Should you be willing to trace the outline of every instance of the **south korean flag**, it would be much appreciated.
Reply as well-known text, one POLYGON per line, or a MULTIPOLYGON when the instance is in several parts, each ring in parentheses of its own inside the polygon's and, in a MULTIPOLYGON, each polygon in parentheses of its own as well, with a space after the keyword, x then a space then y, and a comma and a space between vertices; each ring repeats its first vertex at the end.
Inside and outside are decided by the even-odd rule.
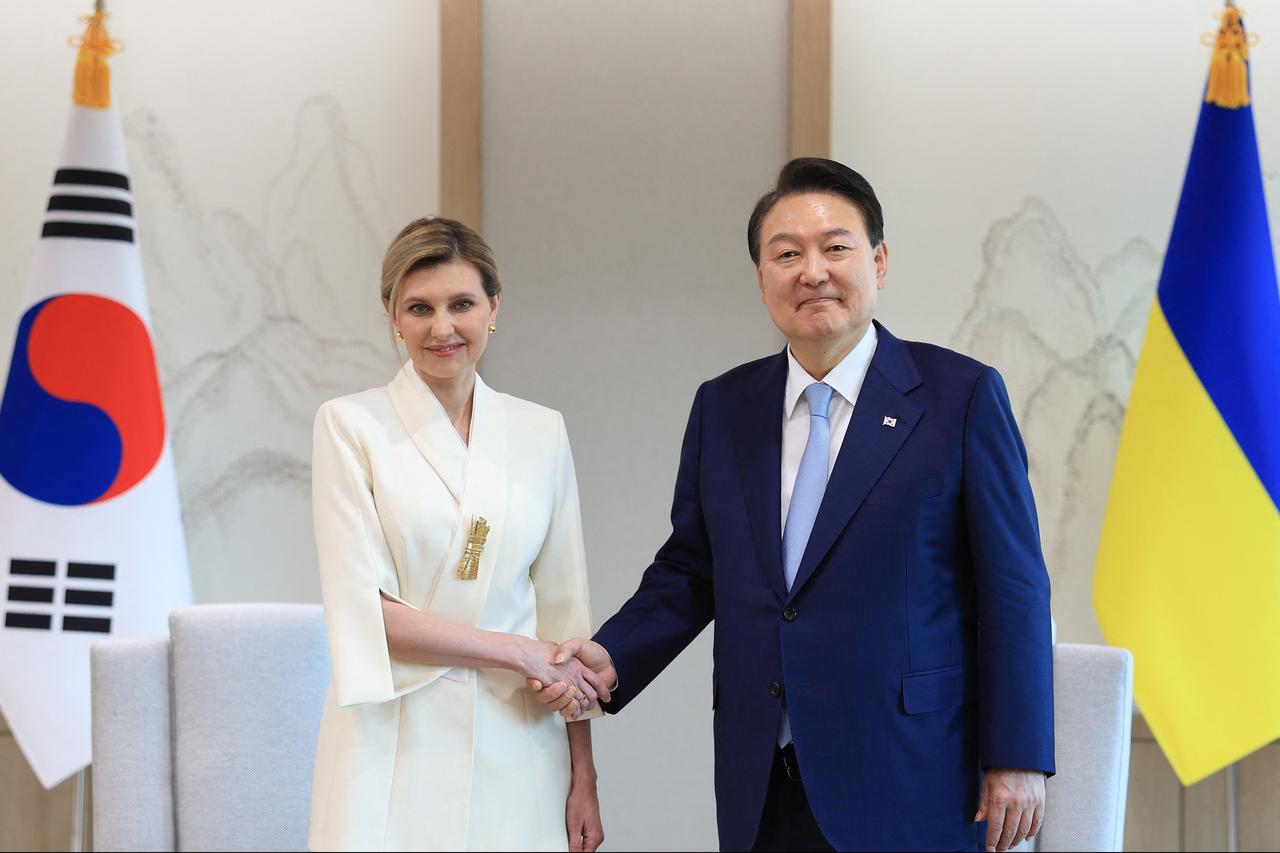
POLYGON ((0 407, 0 571, 3 617, 0 627, 0 710, 42 785, 50 788, 88 764, 91 758, 89 647, 103 636, 166 635, 169 611, 190 602, 191 593, 176 483, 154 353, 120 116, 110 102, 107 56, 112 50, 101 12, 90 19, 78 61, 74 103, 62 155, 57 162, 23 314, 13 334, 12 354, 0 407))

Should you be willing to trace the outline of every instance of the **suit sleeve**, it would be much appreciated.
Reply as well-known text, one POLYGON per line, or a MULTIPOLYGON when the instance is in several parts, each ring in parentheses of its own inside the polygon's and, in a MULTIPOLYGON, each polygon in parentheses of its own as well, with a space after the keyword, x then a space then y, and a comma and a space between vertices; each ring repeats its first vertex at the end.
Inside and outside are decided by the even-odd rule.
MULTIPOLYGON (((557 426, 552 515, 544 543, 529 572, 535 590, 538 639, 559 643, 573 637, 588 637, 591 633, 590 602, 584 542, 576 474, 567 432, 562 417, 557 417, 557 426)), ((588 719, 602 715, 597 705, 578 719, 588 719)))
POLYGON ((705 628, 715 615, 711 553, 702 509, 700 479, 704 385, 695 398, 683 441, 671 513, 672 533, 643 575, 638 590, 599 631, 594 639, 608 650, 618 671, 619 685, 610 703, 603 706, 608 713, 618 712, 637 695, 705 628))
POLYGON ((1041 549, 1037 516, 1028 476, 1027 457, 1000 374, 986 367, 977 380, 967 415, 964 444, 964 501, 974 570, 979 627, 979 721, 982 768, 1013 768, 1054 772, 1054 743, 1050 584, 1041 549))
POLYGON ((449 668, 398 661, 390 656, 382 613, 382 597, 405 603, 399 597, 399 581, 374 500, 372 474, 368 456, 349 420, 333 402, 322 405, 316 417, 313 441, 312 502, 321 586, 333 679, 338 704, 343 707, 390 700, 429 683, 449 668))

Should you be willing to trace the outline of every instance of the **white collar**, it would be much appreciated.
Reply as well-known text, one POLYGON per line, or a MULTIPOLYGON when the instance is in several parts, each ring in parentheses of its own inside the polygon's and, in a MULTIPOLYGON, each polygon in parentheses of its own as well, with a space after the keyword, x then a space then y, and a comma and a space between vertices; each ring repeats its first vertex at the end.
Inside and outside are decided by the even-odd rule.
MULTIPOLYGON (((853 405, 861 388, 876 348, 878 336, 873 322, 859 342, 821 381, 833 388, 834 392, 853 405)), ((789 365, 784 398, 784 418, 790 418, 795 411, 798 400, 809 385, 817 381, 801 366, 788 346, 786 351, 789 365)))

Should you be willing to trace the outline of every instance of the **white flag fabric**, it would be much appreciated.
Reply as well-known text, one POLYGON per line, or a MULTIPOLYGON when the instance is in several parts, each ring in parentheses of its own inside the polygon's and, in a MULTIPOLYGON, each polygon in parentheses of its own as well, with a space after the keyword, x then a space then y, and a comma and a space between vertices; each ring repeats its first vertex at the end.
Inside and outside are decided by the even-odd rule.
POLYGON ((155 360, 120 118, 116 109, 73 105, 64 151, 56 173, 0 409, 0 568, 6 585, 0 636, 0 711, 41 783, 48 789, 88 764, 91 758, 89 648, 105 636, 165 635, 169 611, 190 602, 191 591, 175 476, 155 360))

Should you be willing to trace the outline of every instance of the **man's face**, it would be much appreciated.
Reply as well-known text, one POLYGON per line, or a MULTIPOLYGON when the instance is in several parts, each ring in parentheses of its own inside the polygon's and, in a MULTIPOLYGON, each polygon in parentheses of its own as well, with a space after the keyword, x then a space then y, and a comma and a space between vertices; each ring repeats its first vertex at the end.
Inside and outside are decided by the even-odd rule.
POLYGON ((828 193, 798 193, 781 198, 763 220, 759 234, 760 258, 757 270, 762 299, 773 321, 792 344, 819 344, 825 348, 856 345, 872 320, 879 290, 884 287, 888 254, 885 242, 872 249, 859 209, 839 195, 828 193))

